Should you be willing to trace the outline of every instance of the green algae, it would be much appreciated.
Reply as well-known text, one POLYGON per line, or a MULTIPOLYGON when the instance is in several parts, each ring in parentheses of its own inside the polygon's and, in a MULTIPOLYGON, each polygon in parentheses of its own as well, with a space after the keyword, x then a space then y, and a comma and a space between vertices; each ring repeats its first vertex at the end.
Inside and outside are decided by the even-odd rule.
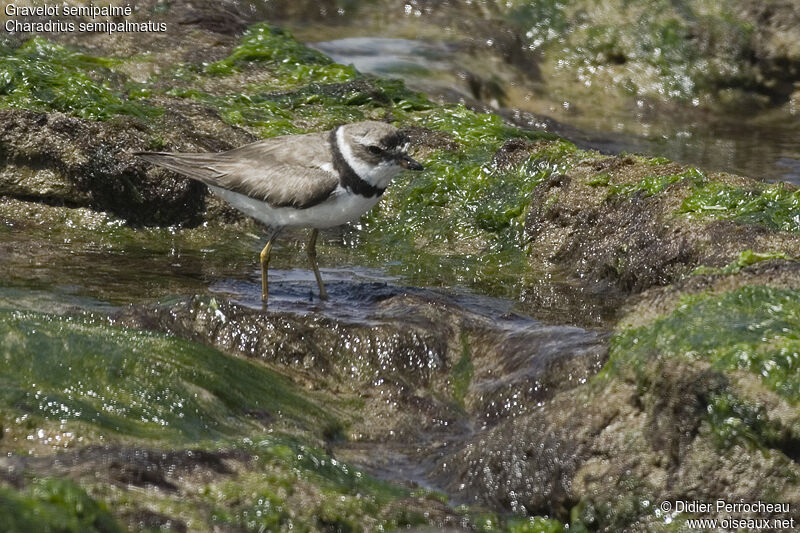
POLYGON ((671 185, 677 183, 683 182, 694 183, 703 183, 706 179, 705 174, 700 170, 695 168, 691 168, 681 173, 668 175, 661 175, 649 176, 642 179, 638 183, 613 185, 609 186, 609 193, 613 195, 622 196, 630 196, 634 194, 641 194, 645 196, 653 196, 663 191, 671 185))
POLYGON ((700 169, 690 168, 683 172, 675 174, 647 176, 635 183, 609 185, 609 195, 614 196, 631 196, 635 194, 653 196, 665 191, 671 184, 684 183, 690 187, 690 193, 682 203, 676 214, 711 219, 731 220, 738 223, 760 225, 773 230, 800 233, 800 190, 790 185, 781 183, 775 184, 756 183, 750 188, 737 187, 723 182, 710 179, 700 169))
POLYGON ((229 75, 254 64, 271 67, 284 88, 292 86, 302 86, 314 83, 333 83, 351 81, 359 75, 352 66, 345 66, 337 64, 324 54, 309 48, 293 38, 287 30, 262 23, 250 26, 238 45, 227 58, 204 66, 204 72, 213 75, 229 75))
POLYGON ((130 99, 123 91, 113 89, 108 80, 116 77, 111 69, 119 60, 90 55, 74 51, 40 37, 34 37, 18 48, 0 50, 0 107, 11 107, 47 111, 59 111, 94 120, 107 120, 116 115, 128 115, 144 119, 153 118, 159 115, 163 110, 130 99))
POLYGON ((214 95, 195 90, 176 89, 169 91, 169 95, 192 99, 217 110, 224 121, 230 125, 247 127, 262 137, 268 137, 328 129, 340 124, 362 120, 366 118, 378 118, 385 102, 375 101, 363 90, 342 88, 335 91, 325 91, 330 85, 313 85, 288 93, 282 92, 276 93, 263 86, 252 87, 252 92, 218 95, 214 95))
POLYGON ((120 533, 124 530, 117 524, 104 504, 93 499, 80 487, 71 481, 55 478, 39 478, 31 481, 24 490, 14 490, 0 486, 0 522, 4 531, 8 533, 85 533, 120 533))
POLYGON ((593 187, 607 186, 610 182, 610 175, 606 173, 601 173, 591 177, 587 182, 587 184, 593 187))
POLYGON ((752 373, 767 387, 793 403, 800 401, 800 334, 800 291, 759 286, 747 286, 718 296, 700 295, 684 297, 676 310, 648 325, 620 332, 611 341, 611 359, 613 367, 629 364, 640 365, 656 354, 665 357, 696 359, 710 362, 714 368, 725 371, 740 370, 752 373))
POLYGON ((251 432, 258 426, 247 413, 263 411, 306 427, 319 427, 331 424, 333 417, 296 393, 287 379, 254 363, 226 356, 208 347, 163 335, 112 326, 89 317, 64 317, 32 312, 0 310, 1 359, 0 396, 5 416, 27 420, 27 425, 42 423, 42 429, 31 431, 32 439, 46 444, 61 445, 61 436, 74 432, 80 434, 88 427, 105 439, 130 439, 175 442, 198 441, 251 432), (54 436, 53 425, 59 426, 54 436))
POLYGON ((718 182, 707 181, 695 185, 691 195, 685 199, 680 209, 681 213, 694 214, 713 219, 733 220, 740 223, 761 225, 773 230, 800 233, 800 190, 785 184, 757 184, 750 189, 740 188, 718 182))
POLYGON ((667 164, 672 162, 671 160, 665 157, 657 156, 655 157, 639 157, 639 159, 649 166, 658 166, 667 164))
POLYGON ((721 268, 715 268, 702 265, 694 270, 691 275, 726 275, 738 273, 745 268, 764 261, 779 259, 790 261, 795 260, 783 252, 757 252, 748 249, 740 252, 738 258, 721 268))
POLYGON ((515 295, 520 289, 521 278, 528 269, 524 241, 524 219, 530 196, 535 186, 551 175, 567 168, 576 149, 566 141, 546 141, 526 160, 511 168, 499 167, 493 163, 494 152, 507 140, 516 137, 542 140, 550 137, 505 126, 497 117, 477 115, 458 105, 420 112, 408 118, 408 123, 446 132, 463 142, 465 147, 456 151, 437 149, 422 159, 425 172, 398 177, 380 204, 363 218, 357 240, 358 248, 379 263, 391 265, 390 272, 427 284, 465 284, 494 294, 515 295))

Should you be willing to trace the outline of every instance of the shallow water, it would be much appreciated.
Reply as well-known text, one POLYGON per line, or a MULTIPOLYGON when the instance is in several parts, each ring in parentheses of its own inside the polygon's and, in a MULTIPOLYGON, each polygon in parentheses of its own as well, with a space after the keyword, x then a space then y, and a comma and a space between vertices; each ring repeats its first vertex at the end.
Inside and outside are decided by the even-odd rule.
MULTIPOLYGON (((336 319, 368 324, 375 312, 376 304, 394 296, 405 295, 426 297, 457 305, 471 312, 487 317, 514 323, 521 322, 528 323, 533 320, 515 313, 516 301, 476 294, 457 287, 445 289, 415 287, 404 284, 400 277, 390 275, 380 269, 352 266, 320 269, 329 297, 328 301, 321 301, 316 281, 311 270, 298 268, 270 270, 270 293, 267 307, 268 311, 287 312, 302 315, 314 313, 336 319)), ((210 292, 252 309, 263 309, 260 282, 228 278, 214 281, 209 287, 210 292)))

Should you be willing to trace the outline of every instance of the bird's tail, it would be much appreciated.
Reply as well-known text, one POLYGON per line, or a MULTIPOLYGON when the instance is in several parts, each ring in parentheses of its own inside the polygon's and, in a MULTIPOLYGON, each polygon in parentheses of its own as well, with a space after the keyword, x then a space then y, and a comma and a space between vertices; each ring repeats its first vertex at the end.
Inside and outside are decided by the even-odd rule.
POLYGON ((214 158, 219 154, 203 153, 179 153, 157 152, 133 152, 134 155, 156 165, 173 171, 194 179, 204 182, 212 182, 221 174, 219 170, 213 168, 214 158))

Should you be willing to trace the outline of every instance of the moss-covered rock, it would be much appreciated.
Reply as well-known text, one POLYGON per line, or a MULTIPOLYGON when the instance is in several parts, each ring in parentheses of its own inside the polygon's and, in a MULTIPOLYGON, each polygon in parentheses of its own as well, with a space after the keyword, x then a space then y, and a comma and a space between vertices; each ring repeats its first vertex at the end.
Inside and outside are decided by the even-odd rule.
POLYGON ((6 450, 36 450, 40 448, 73 446, 79 443, 139 440, 174 443, 194 442, 251 432, 261 422, 251 413, 268 412, 277 420, 285 417, 308 427, 337 426, 336 420, 309 401, 299 396, 284 378, 246 361, 229 358, 214 350, 164 336, 110 326, 102 320, 89 317, 63 317, 31 312, 2 310, 3 365, 2 390, 4 436, 0 444, 6 450), (237 383, 236 389, 228 386, 231 379, 237 383))
POLYGON ((555 101, 590 102, 602 101, 621 110, 634 98, 709 106, 713 105, 754 107, 787 102, 800 75, 800 54, 797 11, 791 1, 726 0, 714 2, 676 3, 665 0, 595 2, 583 0, 453 2, 412 4, 391 0, 376 3, 354 2, 329 2, 320 7, 317 2, 272 2, 266 9, 269 16, 290 21, 322 19, 338 10, 340 22, 380 27, 387 13, 396 14, 398 27, 412 26, 407 35, 435 34, 440 25, 449 28, 446 36, 483 53, 489 48, 494 55, 517 66, 534 83, 544 80, 555 101))
MULTIPOLYGON (((579 385, 598 369, 605 353, 597 335, 578 330, 520 323, 519 318, 503 322, 464 311, 452 302, 397 296, 375 300, 369 324, 288 314, 266 314, 215 300, 197 300, 183 304, 126 310, 111 321, 91 315, 61 316, 27 311, 3 311, 0 315, 0 335, 4 357, 0 399, 3 404, 1 447, 9 452, 0 460, 0 478, 17 488, 0 493, 8 499, 6 511, 26 529, 31 514, 47 529, 49 503, 22 496, 40 483, 64 484, 90 502, 72 509, 78 520, 87 520, 101 531, 115 531, 115 520, 140 529, 212 531, 221 528, 326 530, 332 523, 358 532, 419 524, 460 526, 482 531, 559 531, 557 522, 511 518, 471 508, 454 509, 442 503, 439 496, 381 482, 335 458, 333 449, 347 454, 348 443, 405 442, 421 461, 437 451, 418 447, 432 437, 450 439, 464 433, 469 420, 485 425, 500 417, 525 412, 529 403, 579 385), (174 335, 200 340, 246 358, 235 358, 174 335), (120 326, 121 322, 168 331, 169 335, 120 326), (458 367, 466 359, 473 369, 465 375, 458 367)), ((79 531, 77 525, 51 531, 79 531)))
POLYGON ((676 282, 699 267, 720 268, 739 259, 743 252, 794 257, 800 252, 799 226, 796 214, 797 192, 792 185, 763 183, 725 174, 712 174, 666 162, 629 156, 613 158, 588 157, 561 174, 553 176, 536 187, 526 223, 526 230, 532 244, 531 263, 537 269, 557 268, 566 271, 588 286, 629 294, 676 282))
POLYGON ((800 471, 797 452, 800 427, 796 403, 796 290, 748 286, 718 295, 687 297, 673 312, 633 328, 619 328, 611 341, 610 358, 605 370, 580 389, 556 395, 538 410, 500 422, 440 461, 439 479, 471 501, 528 513, 543 513, 602 531, 671 531, 689 518, 727 518, 720 510, 704 513, 666 512, 658 505, 665 501, 779 501, 788 503, 789 510, 764 517, 798 520, 800 497, 800 471))

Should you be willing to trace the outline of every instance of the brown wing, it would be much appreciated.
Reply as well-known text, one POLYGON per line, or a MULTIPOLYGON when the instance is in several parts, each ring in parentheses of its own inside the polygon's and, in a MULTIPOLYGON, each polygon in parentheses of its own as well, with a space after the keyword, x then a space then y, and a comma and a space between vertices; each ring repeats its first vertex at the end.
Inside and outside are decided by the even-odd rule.
POLYGON ((331 159, 328 133, 313 133, 309 134, 277 137, 253 143, 223 153, 178 153, 148 152, 135 154, 150 162, 207 184, 231 190, 268 203, 276 208, 288 206, 306 208, 318 204, 331 194, 340 181, 330 165, 331 159), (329 170, 320 166, 327 162, 329 170))

